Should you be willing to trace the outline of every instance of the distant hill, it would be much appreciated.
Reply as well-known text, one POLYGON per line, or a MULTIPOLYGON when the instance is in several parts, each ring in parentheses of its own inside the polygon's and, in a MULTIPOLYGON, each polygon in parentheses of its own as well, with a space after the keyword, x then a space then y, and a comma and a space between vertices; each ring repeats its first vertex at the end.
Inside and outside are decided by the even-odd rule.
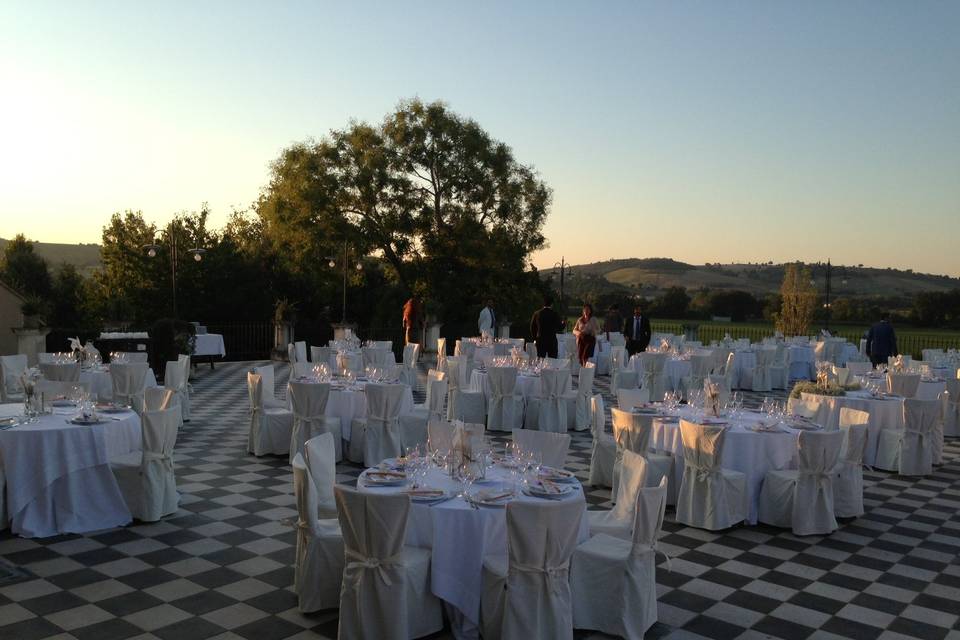
MULTIPOLYGON (((100 246, 96 244, 67 244, 36 242, 33 247, 36 253, 47 260, 51 268, 55 268, 62 263, 73 264, 83 275, 87 276, 100 267, 101 262, 100 251, 100 246)), ((0 251, 4 250, 9 240, 0 238, 0 251)))
MULTIPOLYGON (((693 265, 666 258, 629 258, 572 266, 573 277, 566 281, 571 294, 581 290, 621 292, 651 297, 672 286, 680 286, 692 291, 703 288, 710 289, 744 290, 756 295, 777 293, 783 280, 785 264, 725 264, 693 265)), ((844 265, 832 265, 832 289, 835 296, 911 296, 922 291, 946 291, 960 287, 960 279, 947 276, 915 273, 909 270, 884 269, 844 265)), ((822 290, 825 280, 826 264, 809 264, 818 289, 822 290)), ((558 275, 553 268, 541 271, 543 276, 558 275)))

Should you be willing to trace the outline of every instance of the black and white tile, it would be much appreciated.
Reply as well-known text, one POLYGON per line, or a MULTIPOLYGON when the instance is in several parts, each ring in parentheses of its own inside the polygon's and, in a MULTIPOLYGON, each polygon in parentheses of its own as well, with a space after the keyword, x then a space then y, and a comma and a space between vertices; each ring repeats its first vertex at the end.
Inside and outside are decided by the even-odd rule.
MULTIPOLYGON (((284 456, 257 458, 246 453, 247 411, 245 372, 255 363, 226 363, 213 370, 195 370, 193 418, 181 431, 176 448, 177 482, 183 495, 179 512, 163 521, 88 534, 29 540, 0 533, 0 559, 14 570, 0 573, 0 640, 160 638, 174 640, 245 638, 251 640, 336 638, 337 611, 308 615, 298 613, 292 587, 295 538, 291 524, 296 516, 290 469, 284 456)), ((789 532, 758 525, 711 533, 676 525, 668 512, 660 547, 672 557, 658 565, 659 622, 647 637, 694 638, 885 638, 960 639, 960 441, 946 444, 945 464, 925 479, 910 479, 875 471, 866 471, 866 516, 846 523, 832 536, 795 537, 789 532)), ((589 466, 590 434, 575 432, 567 466, 585 480, 589 466)), ((610 490, 586 488, 591 509, 609 508, 610 490)), ((360 467, 347 463, 338 465, 338 483, 355 483, 360 467)), ((283 393, 288 367, 278 364, 277 391, 283 393)), ((602 376, 595 382, 611 407, 608 379, 602 376)), ((746 394, 747 405, 758 406, 764 394, 746 394)))

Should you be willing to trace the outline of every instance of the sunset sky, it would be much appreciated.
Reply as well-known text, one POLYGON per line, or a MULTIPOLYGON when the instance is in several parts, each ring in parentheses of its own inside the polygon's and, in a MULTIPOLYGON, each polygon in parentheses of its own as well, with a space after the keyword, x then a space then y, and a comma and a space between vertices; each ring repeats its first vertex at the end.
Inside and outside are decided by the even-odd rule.
POLYGON ((947 1, 483 2, 61 2, 9 2, 0 3, 0 234, 53 242, 96 242, 111 213, 131 208, 160 223, 208 201, 218 226, 233 208, 248 208, 266 182, 269 164, 285 146, 358 120, 378 122, 403 98, 440 99, 511 146, 519 162, 534 165, 555 193, 546 233, 551 246, 533 257, 538 266, 550 266, 562 256, 575 263, 618 257, 666 256, 690 262, 821 260, 960 275, 960 2, 947 1))

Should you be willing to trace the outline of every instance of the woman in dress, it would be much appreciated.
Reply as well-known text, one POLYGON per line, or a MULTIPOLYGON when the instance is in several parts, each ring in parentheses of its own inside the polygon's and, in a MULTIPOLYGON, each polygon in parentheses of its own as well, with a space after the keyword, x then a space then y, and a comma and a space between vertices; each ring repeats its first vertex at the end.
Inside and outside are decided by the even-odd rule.
POLYGON ((596 341, 596 337, 600 329, 598 321, 593 316, 593 310, 591 304, 584 304, 581 317, 577 321, 573 330, 575 337, 576 335, 578 356, 581 366, 585 365, 593 353, 596 341))

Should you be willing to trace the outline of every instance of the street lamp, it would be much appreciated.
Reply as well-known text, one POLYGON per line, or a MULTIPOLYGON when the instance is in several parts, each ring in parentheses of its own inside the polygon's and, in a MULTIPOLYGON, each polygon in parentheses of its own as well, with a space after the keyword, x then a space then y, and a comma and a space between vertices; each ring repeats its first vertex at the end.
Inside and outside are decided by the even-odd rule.
MULTIPOLYGON (((346 295, 347 285, 348 263, 349 244, 345 241, 343 247, 343 257, 342 264, 343 268, 342 293, 342 315, 341 324, 346 324, 346 295)), ((336 258, 332 256, 327 256, 328 264, 331 269, 336 267, 336 258)), ((363 269, 362 263, 358 259, 355 265, 355 270, 359 272, 363 269)))
MULTIPOLYGON (((181 250, 179 245, 180 239, 177 233, 178 226, 171 223, 169 236, 171 269, 172 307, 173 318, 177 318, 177 275, 179 254, 181 250)), ((195 247, 186 250, 187 255, 192 255, 194 262, 202 262, 206 249, 195 247)), ((149 258, 155 258, 162 246, 154 242, 142 246, 149 258)))
MULTIPOLYGON (((825 276, 825 300, 823 307, 825 310, 825 330, 829 332, 829 326, 831 317, 832 307, 831 297, 833 269, 829 259, 828 259, 825 276)), ((846 285, 847 283, 846 274, 841 270, 841 284, 846 285)))
POLYGON ((559 269, 560 278, 559 289, 559 302, 561 317, 565 319, 566 310, 564 303, 564 289, 565 277, 573 277, 572 266, 565 262, 564 256, 562 257, 560 262, 554 264, 554 270, 559 269))

